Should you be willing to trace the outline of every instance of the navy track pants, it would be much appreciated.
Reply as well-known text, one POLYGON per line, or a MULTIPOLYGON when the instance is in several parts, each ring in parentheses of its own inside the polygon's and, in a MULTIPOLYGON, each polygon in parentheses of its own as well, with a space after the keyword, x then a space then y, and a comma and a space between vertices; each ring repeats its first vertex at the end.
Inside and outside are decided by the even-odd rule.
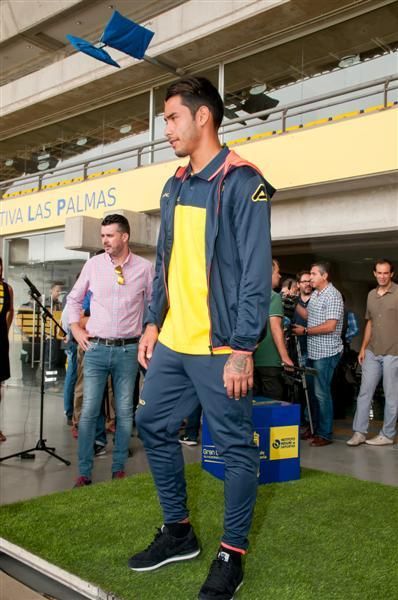
POLYGON ((149 366, 136 415, 136 421, 140 436, 145 447, 163 511, 165 524, 183 520, 188 516, 183 455, 178 435, 182 420, 200 403, 206 416, 211 435, 218 452, 225 460, 225 475, 224 490, 225 506, 223 543, 246 550, 255 501, 258 481, 259 451, 253 440, 252 409, 252 395, 237 400, 228 398, 223 383, 223 369, 229 355, 200 356, 177 353, 158 342, 149 366))

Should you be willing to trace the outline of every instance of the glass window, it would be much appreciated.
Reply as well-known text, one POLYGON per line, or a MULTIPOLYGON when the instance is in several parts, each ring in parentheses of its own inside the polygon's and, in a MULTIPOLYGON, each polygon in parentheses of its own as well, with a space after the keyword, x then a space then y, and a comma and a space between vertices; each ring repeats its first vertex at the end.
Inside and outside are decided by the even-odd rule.
MULTIPOLYGON (((64 249, 64 231, 20 237, 7 240, 5 250, 5 278, 14 290, 14 299, 15 317, 10 332, 10 358, 12 383, 27 386, 38 386, 40 382, 40 355, 41 321, 38 316, 37 308, 31 300, 28 287, 21 277, 25 274, 45 297, 45 304, 51 311, 54 317, 59 322, 67 294, 73 286, 78 275, 89 256, 86 252, 64 249)), ((65 353, 61 342, 62 336, 54 326, 47 322, 45 339, 46 343, 45 361, 47 367, 51 358, 51 367, 58 371, 58 379, 61 380, 65 373, 65 353)))
MULTIPOLYGON (((349 20, 298 39, 260 52, 225 65, 225 93, 226 121, 242 116, 242 121, 226 130, 224 140, 230 141, 256 134, 278 131, 282 128, 281 111, 263 118, 246 122, 244 117, 259 111, 301 101, 391 75, 396 75, 398 64, 398 38, 394 19, 378 19, 378 11, 374 11, 372 35, 370 37, 365 15, 355 19, 356 32, 354 42, 352 36, 353 21, 349 20)), ((350 93, 312 105, 289 111, 286 126, 301 126, 315 120, 366 109, 383 104, 383 91, 380 85, 378 90, 366 90, 358 98, 359 92, 350 93)), ((388 97, 389 103, 397 100, 397 83, 391 85, 388 97)))
MULTIPOLYGON (((149 141, 149 91, 121 101, 30 132, 0 143, 0 179, 4 180, 24 174, 72 164, 81 161, 88 161, 88 175, 113 168, 123 170, 134 168, 138 165, 137 152, 131 151, 128 155, 101 161, 101 155, 128 150, 139 144, 149 141)), ((65 180, 83 175, 80 166, 61 175, 65 180)), ((53 182, 55 178, 50 174, 46 174, 43 179, 43 185, 53 182)), ((142 157, 141 165, 149 162, 148 155, 142 157)), ((32 187, 35 182, 29 182, 24 188, 32 187)), ((57 175, 56 180, 61 176, 57 175)))

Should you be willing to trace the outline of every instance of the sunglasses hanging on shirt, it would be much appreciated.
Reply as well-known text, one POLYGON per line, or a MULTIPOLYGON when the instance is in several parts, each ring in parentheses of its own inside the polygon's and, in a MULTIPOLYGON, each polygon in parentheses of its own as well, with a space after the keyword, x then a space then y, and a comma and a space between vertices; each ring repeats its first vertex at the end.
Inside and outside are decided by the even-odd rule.
POLYGON ((117 275, 117 283, 120 285, 124 285, 125 283, 122 267, 120 265, 115 267, 115 272, 117 275))

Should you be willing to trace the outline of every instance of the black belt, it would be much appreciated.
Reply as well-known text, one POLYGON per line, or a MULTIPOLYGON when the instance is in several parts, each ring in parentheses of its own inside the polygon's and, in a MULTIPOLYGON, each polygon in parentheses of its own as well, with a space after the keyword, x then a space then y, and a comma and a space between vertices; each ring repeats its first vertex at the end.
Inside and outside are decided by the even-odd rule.
POLYGON ((89 341, 103 345, 110 346, 124 346, 130 344, 138 344, 140 337, 126 338, 110 338, 106 339, 97 337, 91 337, 89 341))

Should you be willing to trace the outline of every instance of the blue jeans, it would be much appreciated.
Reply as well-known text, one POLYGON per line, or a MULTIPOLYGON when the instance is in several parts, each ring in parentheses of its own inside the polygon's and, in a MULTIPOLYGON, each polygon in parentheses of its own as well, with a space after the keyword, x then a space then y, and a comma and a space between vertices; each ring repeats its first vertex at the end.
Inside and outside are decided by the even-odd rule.
POLYGON ((317 370, 318 374, 314 378, 314 391, 316 402, 316 419, 314 425, 315 431, 315 435, 326 439, 331 440, 333 436, 333 401, 331 391, 331 384, 334 371, 341 357, 341 352, 332 356, 319 359, 309 359, 309 365, 317 370))
POLYGON ((365 434, 368 432, 369 419, 369 413, 375 390, 382 376, 385 399, 384 418, 383 427, 380 432, 383 436, 393 439, 396 434, 396 428, 398 413, 398 356, 388 355, 374 355, 370 350, 366 350, 365 355, 365 359, 362 365, 362 374, 361 385, 357 401, 357 407, 353 424, 353 430, 365 434))
POLYGON ((252 407, 252 395, 242 398, 238 401, 228 398, 223 383, 223 371, 228 355, 201 356, 176 353, 158 342, 149 366, 136 415, 136 421, 139 433, 145 447, 163 511, 165 523, 179 522, 188 516, 183 454, 178 438, 179 429, 182 419, 191 413, 200 403, 206 416, 210 431, 219 455, 225 459, 224 497, 225 510, 223 542, 232 546, 245 549, 248 544, 247 536, 250 528, 258 484, 257 473, 259 466, 259 451, 253 440, 252 407))
POLYGON ((84 361, 83 404, 79 424, 78 448, 79 466, 80 475, 90 478, 93 465, 93 451, 96 431, 97 419, 101 411, 104 391, 108 376, 111 374, 115 401, 116 426, 115 441, 113 451, 112 472, 123 470, 128 456, 128 448, 132 430, 133 400, 134 385, 138 366, 137 361, 137 344, 131 344, 123 346, 107 346, 92 342, 90 349, 85 352, 84 361))
POLYGON ((68 348, 65 351, 68 363, 64 384, 64 411, 67 417, 71 418, 73 416, 74 396, 74 391, 77 378, 77 344, 74 342, 69 342, 68 348))

